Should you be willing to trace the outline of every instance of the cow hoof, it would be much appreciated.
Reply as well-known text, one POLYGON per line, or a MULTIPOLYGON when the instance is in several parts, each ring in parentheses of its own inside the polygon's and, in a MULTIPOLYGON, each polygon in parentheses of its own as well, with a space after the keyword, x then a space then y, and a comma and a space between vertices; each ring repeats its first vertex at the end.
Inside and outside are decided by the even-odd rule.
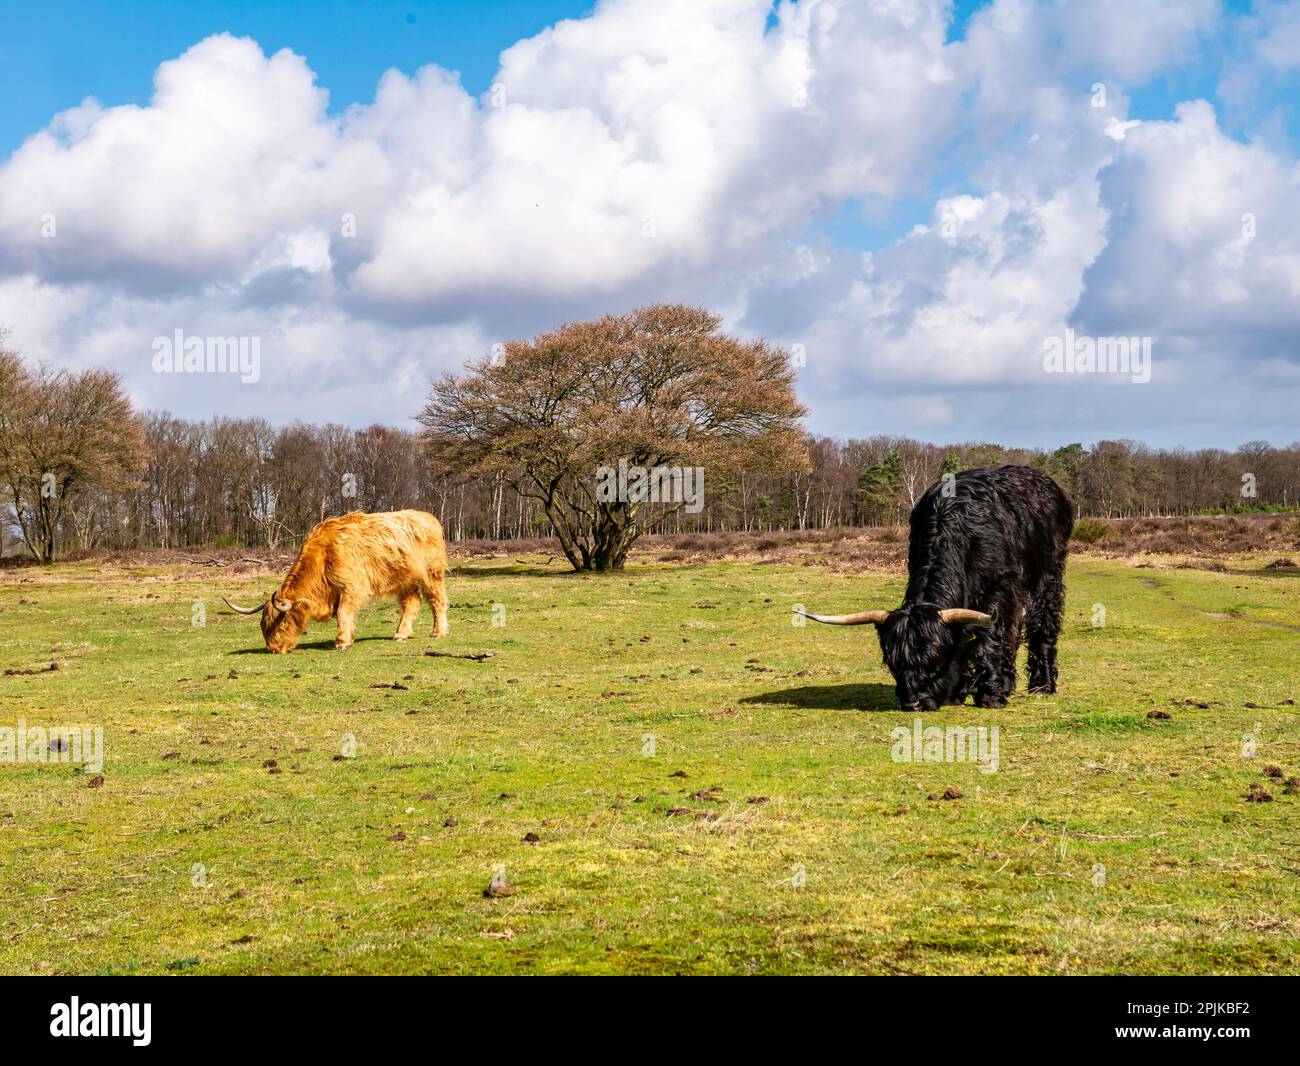
POLYGON ((394 641, 404 641, 409 640, 410 634, 395 634, 393 638, 394 641))
POLYGON ((334 646, 336 651, 344 651, 351 647, 351 643, 336 643, 334 646))

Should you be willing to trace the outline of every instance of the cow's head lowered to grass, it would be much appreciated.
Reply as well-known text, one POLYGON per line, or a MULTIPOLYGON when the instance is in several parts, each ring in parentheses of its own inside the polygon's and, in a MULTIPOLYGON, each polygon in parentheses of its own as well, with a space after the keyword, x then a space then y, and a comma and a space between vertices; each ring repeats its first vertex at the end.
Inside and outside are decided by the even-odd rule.
POLYGON ((261 630, 268 649, 273 653, 282 654, 294 650, 306 626, 302 611, 296 611, 293 601, 283 599, 276 593, 270 596, 258 607, 242 607, 223 597, 224 602, 235 612, 248 615, 261 613, 261 630))
POLYGON ((847 615, 831 616, 795 611, 804 616, 825 624, 844 625, 876 625, 884 660, 895 680, 897 697, 901 706, 908 711, 931 711, 946 703, 959 701, 965 697, 967 656, 963 647, 967 627, 973 625, 987 626, 994 622, 994 616, 979 611, 960 608, 943 609, 926 603, 911 603, 894 610, 869 610, 847 615))

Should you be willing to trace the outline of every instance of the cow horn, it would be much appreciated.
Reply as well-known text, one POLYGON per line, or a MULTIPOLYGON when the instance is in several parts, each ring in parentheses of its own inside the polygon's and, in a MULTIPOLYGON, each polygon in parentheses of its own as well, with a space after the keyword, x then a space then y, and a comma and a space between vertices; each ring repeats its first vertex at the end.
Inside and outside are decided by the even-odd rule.
POLYGON ((276 609, 282 612, 287 612, 293 607, 293 601, 289 600, 283 600, 273 597, 271 602, 276 609))
POLYGON ((885 621, 890 614, 889 610, 868 610, 846 615, 833 616, 816 614, 796 609, 795 613, 824 624, 844 625, 879 624, 885 621))
POLYGON ((974 610, 961 608, 941 609, 938 613, 939 618, 943 623, 951 625, 956 624, 968 624, 991 625, 994 621, 994 617, 989 614, 974 610))
POLYGON ((265 606, 265 602, 255 607, 242 607, 232 602, 223 596, 223 600, 229 608, 237 613, 244 615, 248 615, 260 613, 265 606))

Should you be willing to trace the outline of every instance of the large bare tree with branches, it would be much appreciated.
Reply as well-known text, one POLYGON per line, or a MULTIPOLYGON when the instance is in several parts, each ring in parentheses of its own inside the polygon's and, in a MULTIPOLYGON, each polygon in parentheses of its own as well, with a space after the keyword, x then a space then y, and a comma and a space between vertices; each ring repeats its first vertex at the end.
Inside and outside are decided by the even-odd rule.
POLYGON ((493 356, 469 362, 465 373, 438 379, 420 417, 433 461, 472 474, 496 474, 521 495, 538 501, 553 527, 566 557, 576 570, 620 570, 636 537, 655 529, 691 502, 675 491, 681 479, 656 477, 655 471, 701 470, 709 483, 723 487, 744 470, 785 471, 807 467, 805 438, 798 420, 806 413, 794 395, 794 376, 789 353, 762 340, 746 342, 721 333, 719 316, 698 308, 661 303, 628 314, 571 324, 529 340, 509 342, 493 356), (627 477, 617 474, 617 492, 607 491, 615 471, 645 472, 663 492, 628 491, 627 477))
POLYGON ((27 548, 40 563, 54 560, 61 531, 78 528, 78 507, 98 494, 118 495, 129 486, 144 457, 141 430, 116 374, 107 370, 55 371, 45 367, 30 372, 16 353, 0 349, 0 484, 9 500, 27 548))

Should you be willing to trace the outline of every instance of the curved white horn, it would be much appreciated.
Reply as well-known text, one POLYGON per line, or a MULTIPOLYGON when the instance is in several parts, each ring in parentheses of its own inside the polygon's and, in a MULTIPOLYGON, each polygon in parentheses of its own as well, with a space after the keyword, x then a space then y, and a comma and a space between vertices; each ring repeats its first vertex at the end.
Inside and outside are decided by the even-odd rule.
POLYGON ((282 612, 287 612, 293 607, 293 601, 289 600, 283 600, 273 597, 272 596, 271 602, 276 609, 282 612))
POLYGON ((223 600, 229 608, 237 613, 244 615, 248 615, 260 613, 263 609, 265 605, 265 601, 261 604, 255 607, 242 607, 232 602, 223 596, 223 600))
POLYGON ((967 624, 990 625, 995 621, 992 615, 971 609, 955 608, 953 609, 941 609, 938 613, 939 619, 946 624, 967 624))
POLYGON ((887 610, 876 609, 863 611, 851 614, 834 616, 814 614, 801 610, 796 610, 793 612, 824 624, 845 625, 878 624, 883 623, 891 613, 887 610))

